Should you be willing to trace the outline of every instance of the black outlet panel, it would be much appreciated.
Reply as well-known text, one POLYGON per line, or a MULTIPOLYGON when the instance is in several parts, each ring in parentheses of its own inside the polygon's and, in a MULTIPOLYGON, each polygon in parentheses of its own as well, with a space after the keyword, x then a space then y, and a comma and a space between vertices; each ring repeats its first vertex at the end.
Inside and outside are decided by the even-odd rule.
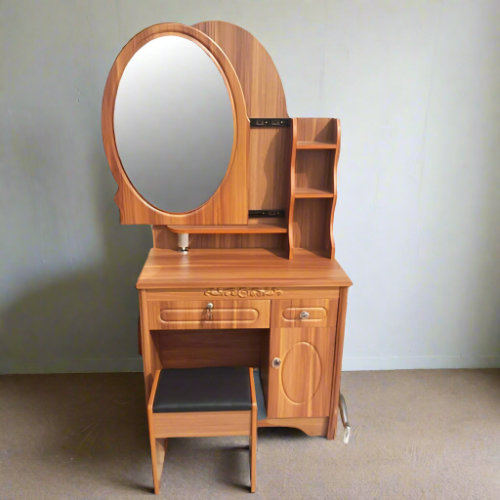
POLYGON ((250 128, 278 128, 289 127, 291 123, 291 118, 250 118, 250 128))
POLYGON ((284 218, 285 216, 285 210, 249 210, 249 218, 284 218))

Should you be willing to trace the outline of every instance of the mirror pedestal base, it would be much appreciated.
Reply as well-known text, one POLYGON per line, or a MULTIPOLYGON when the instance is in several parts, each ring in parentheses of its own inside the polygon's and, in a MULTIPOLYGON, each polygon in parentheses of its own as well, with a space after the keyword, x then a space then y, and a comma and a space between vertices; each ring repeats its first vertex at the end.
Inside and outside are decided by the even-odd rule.
POLYGON ((189 234, 185 233, 179 233, 178 236, 178 252, 184 255, 187 255, 189 250, 189 234))

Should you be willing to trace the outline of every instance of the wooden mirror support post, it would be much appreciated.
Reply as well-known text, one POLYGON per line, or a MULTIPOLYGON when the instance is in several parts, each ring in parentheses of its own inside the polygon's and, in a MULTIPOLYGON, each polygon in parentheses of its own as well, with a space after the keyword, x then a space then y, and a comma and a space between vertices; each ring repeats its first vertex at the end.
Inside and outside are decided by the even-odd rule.
MULTIPOLYGON (((140 306, 140 343, 144 366, 146 402, 150 394, 157 370, 231 366, 257 367, 255 375, 259 414, 258 427, 295 427, 312 436, 336 437, 348 288, 353 284, 335 259, 333 223, 337 197, 337 170, 340 151, 340 121, 334 118, 290 118, 287 113, 284 91, 275 65, 262 45, 249 33, 240 27, 220 21, 208 21, 190 27, 171 23, 159 24, 143 30, 124 47, 113 65, 105 88, 102 110, 102 126, 105 151, 119 190, 115 196, 122 224, 152 224, 153 245, 137 283, 140 306), (114 104, 121 77, 129 61, 140 48, 153 39, 173 34, 184 37, 203 48, 223 75, 231 101, 234 119, 234 144, 226 175, 215 194, 204 204, 188 213, 168 213, 156 208, 136 190, 123 167, 115 142, 113 124, 114 104)), ((169 158, 165 158, 165 169, 169 169, 169 158)), ((210 128, 210 122, 196 125, 210 128)))

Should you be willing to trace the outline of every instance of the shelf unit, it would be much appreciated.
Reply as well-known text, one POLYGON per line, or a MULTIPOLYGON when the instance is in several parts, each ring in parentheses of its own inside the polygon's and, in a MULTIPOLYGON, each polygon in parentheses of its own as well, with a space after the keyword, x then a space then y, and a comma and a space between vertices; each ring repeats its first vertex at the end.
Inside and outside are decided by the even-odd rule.
POLYGON ((289 249, 289 258, 293 259, 294 249, 304 249, 322 255, 328 255, 332 260, 335 256, 335 247, 333 235, 333 221, 337 195, 337 166, 340 149, 340 141, 341 133, 339 120, 327 118, 293 118, 292 123, 289 223, 288 229, 289 249))

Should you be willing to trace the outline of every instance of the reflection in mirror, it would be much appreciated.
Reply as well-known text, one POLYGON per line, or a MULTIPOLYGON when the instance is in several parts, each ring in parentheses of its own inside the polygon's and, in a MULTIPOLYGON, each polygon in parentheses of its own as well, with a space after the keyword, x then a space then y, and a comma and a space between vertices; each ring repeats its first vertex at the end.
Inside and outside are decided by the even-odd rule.
POLYGON ((164 211, 178 213, 190 211, 205 203, 217 190, 227 171, 233 146, 233 114, 229 93, 221 73, 207 53, 195 43, 185 38, 176 36, 163 36, 150 41, 133 56, 126 67, 119 83, 114 110, 114 130, 117 149, 123 166, 130 180, 139 193, 151 204, 164 211))

